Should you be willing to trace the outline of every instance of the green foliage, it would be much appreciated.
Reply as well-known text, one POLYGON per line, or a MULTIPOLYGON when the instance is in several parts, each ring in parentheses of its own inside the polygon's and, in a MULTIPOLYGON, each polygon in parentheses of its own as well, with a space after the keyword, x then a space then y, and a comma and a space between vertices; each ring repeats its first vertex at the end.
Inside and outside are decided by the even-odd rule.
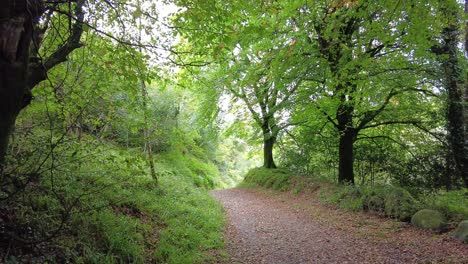
MULTIPOLYGON (((31 106, 21 113, 12 142, 8 162, 1 180, 0 198, 1 220, 9 219, 7 229, 34 245, 38 243, 45 250, 41 254, 52 262, 97 263, 138 263, 151 262, 174 263, 206 263, 214 258, 208 253, 221 250, 223 244, 221 238, 224 219, 219 205, 208 195, 207 189, 223 186, 209 144, 211 138, 189 112, 197 110, 197 105, 183 98, 183 93, 169 86, 166 90, 150 89, 152 100, 148 103, 147 114, 142 107, 137 75, 124 62, 129 54, 138 57, 134 50, 118 47, 108 42, 98 41, 87 47, 92 55, 82 57, 73 53, 67 66, 73 69, 69 75, 67 67, 57 67, 51 72, 50 81, 35 90, 35 100, 31 106), (145 113, 152 122, 150 139, 153 149, 158 152, 154 157, 155 169, 159 177, 158 186, 149 175, 149 162, 143 147, 145 142, 142 127, 145 113), (120 76, 114 73, 118 68, 120 76)), ((19 247, 9 251, 10 256, 24 255, 27 249, 19 247)), ((1 233, 0 239, 2 243, 11 239, 1 233)), ((41 256, 32 256, 33 260, 40 261, 41 256)), ((0 250, 2 256, 7 253, 0 250)))
POLYGON ((220 205, 213 200, 204 190, 195 188, 190 183, 186 183, 183 178, 175 177, 165 186, 165 192, 169 193, 164 199, 160 199, 154 206, 156 211, 161 213, 160 215, 166 226, 161 232, 158 247, 154 253, 157 261, 164 263, 205 263, 211 260, 210 256, 205 254, 214 250, 218 250, 224 245, 221 236, 224 225, 224 218, 221 212, 220 205))
POLYGON ((339 205, 341 208, 348 209, 355 211, 362 210, 370 210, 403 221, 408 221, 411 217, 419 208, 419 203, 404 189, 392 186, 349 186, 347 185, 343 186, 339 185, 327 190, 322 196, 326 202, 339 205))
POLYGON ((441 3, 434 1, 375 1, 337 4, 329 1, 317 1, 312 5, 299 1, 277 1, 254 5, 249 1, 224 1, 217 3, 199 1, 174 1, 183 11, 174 16, 172 22, 179 28, 184 40, 177 48, 186 53, 188 61, 210 60, 211 66, 196 70, 201 80, 197 88, 207 92, 208 98, 221 98, 223 92, 230 94, 239 121, 234 124, 242 131, 238 135, 247 140, 246 127, 252 124, 240 124, 246 119, 245 113, 250 112, 256 124, 268 128, 271 135, 287 127, 287 134, 278 133, 282 166, 303 174, 318 175, 337 179, 339 140, 345 128, 349 128, 352 148, 355 154, 356 181, 362 184, 394 184, 417 188, 422 185, 440 188, 441 170, 444 143, 439 140, 438 133, 444 127, 443 102, 438 83, 442 74, 431 48, 439 42, 438 36, 444 25, 446 16, 439 11, 441 3), (262 125, 260 121, 263 115, 271 119, 262 125), (304 126, 287 126, 297 124, 304 126))
MULTIPOLYGON (((316 191, 325 201, 350 210, 370 210, 405 221, 422 206, 439 210, 451 219, 468 219, 466 190, 428 193, 450 185, 446 155, 444 107, 445 95, 440 89, 445 73, 439 63, 432 50, 443 41, 438 35, 455 17, 444 13, 463 11, 456 1, 343 1, 339 5, 333 1, 318 0, 311 5, 303 1, 236 1, 174 0, 181 10, 166 20, 158 15, 159 3, 122 1, 118 6, 94 0, 86 8, 88 23, 114 29, 127 25, 121 32, 96 34, 86 25, 81 40, 85 45, 69 54, 67 61, 47 71, 47 80, 33 89, 35 100, 19 117, 0 182, 0 224, 27 241, 43 241, 45 261, 89 263, 155 262, 168 263, 203 263, 214 260, 206 254, 223 246, 220 236, 223 220, 220 208, 205 192, 209 189, 235 185, 246 172, 243 186, 261 186, 275 190, 316 191), (142 32, 152 44, 141 46, 167 48, 174 43, 155 44, 172 34, 160 28, 156 20, 170 23, 179 42, 170 48, 170 61, 178 63, 176 70, 157 61, 149 63, 151 55, 139 48, 104 39, 101 35, 132 42, 134 32, 142 32), (337 181, 341 138, 348 133, 348 145, 352 147, 356 186, 330 184, 337 181), (251 168, 258 160, 258 143, 274 138, 282 169, 251 168), (158 187, 148 174, 150 163, 147 156, 154 152, 155 171, 160 181, 158 187), (294 174, 314 176, 305 179, 294 174), (151 34, 156 28, 162 34, 151 34)), ((50 22, 38 54, 42 58, 51 57, 70 35, 71 21, 66 13, 71 6, 56 4, 61 13, 40 21, 41 27, 50 22)), ((9 240, 8 234, 0 233, 0 244, 9 240)), ((451 184, 460 185, 462 179, 456 179, 451 184)))
MULTIPOLYGON (((67 146, 54 150, 62 156, 55 158, 54 164, 60 164, 60 175, 54 170, 44 170, 39 177, 40 181, 22 191, 22 198, 1 206, 9 209, 15 204, 22 205, 14 212, 16 229, 30 227, 35 238, 40 239, 60 230, 45 247, 59 247, 50 257, 56 261, 64 259, 80 263, 113 263, 124 262, 141 263, 151 261, 170 263, 204 263, 212 258, 207 252, 220 249, 223 245, 221 238, 224 221, 220 206, 202 189, 195 187, 192 176, 200 172, 198 168, 203 162, 194 158, 174 162, 170 156, 176 154, 158 155, 159 164, 171 164, 170 168, 157 165, 156 170, 166 172, 160 179, 160 186, 155 186, 154 181, 149 176, 146 162, 142 153, 137 150, 126 149, 101 141, 93 141, 91 137, 75 145, 72 139, 67 139, 67 146), (193 162, 193 166, 183 161, 193 162)), ((216 178, 216 167, 207 165, 206 170, 212 169, 209 176, 216 178)), ((213 182, 201 184, 204 188, 214 186, 213 182)), ((29 146, 22 142, 22 147, 29 146)), ((180 153, 177 158, 184 157, 180 153)))
POLYGON ((439 211, 451 219, 458 220, 468 220, 468 189, 461 189, 463 190, 458 190, 446 192, 442 192, 438 194, 429 194, 421 196, 425 206, 439 211))
POLYGON ((249 170, 245 176, 244 180, 242 184, 244 186, 262 186, 267 188, 271 188, 275 190, 286 190, 290 186, 292 174, 288 170, 279 168, 277 169, 269 169, 261 167, 249 170))
POLYGON ((334 204, 338 204, 341 208, 356 211, 362 210, 364 206, 364 197, 362 192, 360 188, 356 186, 350 185, 345 185, 329 195, 326 199, 327 202, 334 204))
POLYGON ((246 175, 241 186, 260 186, 277 190, 286 191, 292 191, 293 193, 308 192, 314 193, 319 190, 317 196, 327 203, 336 204, 341 208, 354 211, 369 210, 403 221, 408 221, 415 212, 420 208, 422 203, 416 199, 405 189, 388 185, 382 186, 337 185, 332 183, 310 177, 296 176, 292 173, 283 169, 274 169, 256 168, 250 170, 246 175))

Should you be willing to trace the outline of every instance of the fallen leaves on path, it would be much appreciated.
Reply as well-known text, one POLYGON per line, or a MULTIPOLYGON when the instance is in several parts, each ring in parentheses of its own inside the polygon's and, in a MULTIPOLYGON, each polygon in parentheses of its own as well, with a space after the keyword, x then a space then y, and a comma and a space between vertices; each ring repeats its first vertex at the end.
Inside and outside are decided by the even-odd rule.
POLYGON ((226 232, 226 241, 227 249, 232 257, 228 263, 367 263, 468 263, 468 246, 452 239, 448 234, 435 234, 414 228, 408 224, 361 212, 348 212, 323 205, 311 195, 304 195, 296 196, 289 193, 266 192, 253 189, 247 189, 235 188, 226 190, 212 191, 212 195, 222 203, 225 209, 229 223, 226 232))

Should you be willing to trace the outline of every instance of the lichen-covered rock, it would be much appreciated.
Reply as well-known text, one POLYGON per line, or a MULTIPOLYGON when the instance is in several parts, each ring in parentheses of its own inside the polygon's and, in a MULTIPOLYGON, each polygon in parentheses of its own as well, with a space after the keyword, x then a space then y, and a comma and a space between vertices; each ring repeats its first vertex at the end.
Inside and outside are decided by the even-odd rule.
POLYGON ((409 192, 404 189, 395 187, 388 190, 385 196, 385 214, 388 216, 393 217, 402 221, 410 221, 411 217, 417 210, 417 201, 413 198, 409 192))
POLYGON ((454 232, 453 237, 463 242, 468 243, 468 220, 467 220, 460 222, 460 223, 454 232))
POLYGON ((372 195, 374 196, 370 196, 367 200, 366 198, 365 204, 367 209, 373 211, 379 212, 383 212, 385 208, 385 198, 379 195, 372 195))
POLYGON ((435 210, 425 209, 423 209, 414 214, 412 218, 411 219, 411 223, 415 226, 424 229, 435 231, 441 231, 445 229, 447 225, 447 221, 445 217, 439 212, 435 210))

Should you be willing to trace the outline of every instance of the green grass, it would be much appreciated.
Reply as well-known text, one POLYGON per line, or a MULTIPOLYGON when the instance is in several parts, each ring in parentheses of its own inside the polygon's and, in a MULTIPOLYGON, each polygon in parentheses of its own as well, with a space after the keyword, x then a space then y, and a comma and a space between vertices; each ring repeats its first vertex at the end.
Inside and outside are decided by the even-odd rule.
POLYGON ((261 186, 267 188, 271 188, 275 190, 286 190, 290 186, 292 174, 288 170, 284 169, 268 169, 261 167, 249 170, 245 176, 244 181, 239 185, 244 187, 253 186, 261 186))
POLYGON ((421 198, 424 202, 427 208, 434 209, 439 211, 454 221, 468 220, 468 189, 462 189, 448 192, 440 192, 439 194, 423 196, 421 198))
POLYGON ((335 205, 342 209, 354 211, 367 210, 376 212, 386 216, 404 221, 409 221, 412 215, 420 209, 427 208, 438 210, 446 216, 453 222, 457 222, 468 218, 468 190, 464 189, 458 191, 444 192, 437 194, 433 193, 425 196, 421 195, 416 198, 405 189, 400 187, 388 185, 368 186, 334 184, 328 181, 311 177, 297 176, 284 169, 275 169, 255 168, 248 172, 240 186, 248 187, 251 186, 259 186, 271 189, 285 191, 289 191, 295 194, 303 192, 316 193, 318 197, 322 202, 335 205))
POLYGON ((165 179, 164 188, 167 195, 159 199, 154 205, 154 211, 160 213, 161 218, 166 226, 160 233, 160 238, 158 247, 155 252, 155 258, 158 262, 171 263, 206 263, 212 260, 212 256, 205 254, 213 250, 220 250, 223 246, 223 242, 221 236, 224 224, 224 219, 222 214, 220 205, 213 200, 207 193, 206 190, 195 188, 191 185, 186 183, 180 178, 165 179))
MULTIPOLYGON (((55 150, 61 155, 54 162, 48 161, 44 167, 61 165, 52 170, 41 171, 39 182, 30 185, 22 192, 21 199, 11 200, 7 206, 14 207, 15 225, 18 229, 25 228, 32 229, 36 238, 45 238, 56 230, 61 230, 41 246, 46 249, 33 259, 39 262, 108 263, 206 263, 214 261, 214 255, 223 255, 222 233, 224 225, 224 219, 221 207, 208 193, 208 188, 217 186, 216 176, 217 170, 213 165, 191 155, 174 152, 155 155, 156 169, 159 179, 158 186, 149 175, 149 168, 144 154, 137 150, 127 149, 108 143, 95 141, 91 138, 86 138, 80 142, 69 142, 55 150)), ((4 261, 14 261, 16 257, 25 253, 19 250, 11 253, 4 261)))

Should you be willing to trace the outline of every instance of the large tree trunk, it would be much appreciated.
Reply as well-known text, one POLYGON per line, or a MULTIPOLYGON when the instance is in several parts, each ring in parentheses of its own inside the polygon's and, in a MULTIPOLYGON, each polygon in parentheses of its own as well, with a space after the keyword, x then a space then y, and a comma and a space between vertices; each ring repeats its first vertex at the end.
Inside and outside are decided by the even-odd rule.
MULTIPOLYGON (((464 114, 464 132, 465 154, 468 155, 468 101, 468 71, 465 71, 465 77, 464 98, 464 106, 463 110, 464 114)), ((468 20, 466 20, 465 27, 465 61, 468 56, 468 20)), ((464 182, 465 186, 465 188, 468 188, 468 175, 467 169, 468 171, 468 165, 465 160, 464 182)), ((464 9, 465 15, 468 15, 468 0, 465 0, 465 7, 464 9)))
MULTIPOLYGON (((468 20, 466 20, 465 25, 465 50, 467 57, 468 55, 468 20)), ((465 0, 465 4, 464 9, 465 15, 468 15, 468 0, 465 0)), ((466 97, 468 94, 465 94, 466 97)))
POLYGON ((4 162, 4 158, 7 150, 9 138, 15 122, 15 120, 21 108, 21 102, 25 85, 25 69, 21 69, 21 66, 17 67, 8 63, 1 58, 0 59, 0 167, 4 162))
POLYGON ((35 23, 44 10, 43 4, 41 0, 13 0, 6 3, 2 2, 0 14, 0 169, 4 165, 4 161, 10 134, 13 128, 17 115, 30 98, 27 87, 29 52, 33 29, 35 23))
POLYGON ((0 5, 0 170, 4 165, 4 161, 10 134, 12 130, 17 116, 21 110, 31 102, 31 90, 39 83, 47 78, 47 71, 66 60, 68 55, 74 50, 82 46, 80 41, 83 30, 84 13, 82 8, 87 0, 77 0, 72 14, 68 14, 74 17, 74 21, 70 20, 70 33, 67 40, 48 57, 41 60, 37 58, 31 58, 30 51, 36 53, 42 43, 37 36, 43 34, 48 27, 36 28, 38 20, 43 14, 45 9, 43 0, 5 0, 0 5), (33 39, 35 45, 30 45, 33 39))
POLYGON ((277 168, 273 158, 273 151, 274 145, 276 140, 275 137, 268 137, 270 138, 265 138, 264 141, 263 146, 264 144, 263 152, 264 150, 264 162, 263 167, 268 168, 277 168))
POLYGON ((340 135, 339 150, 339 166, 338 173, 339 171, 338 179, 339 183, 343 183, 354 184, 354 167, 353 169, 354 161, 354 154, 353 152, 354 136, 350 134, 352 133, 346 132, 342 135, 340 135))
POLYGON ((337 116, 339 136, 339 156, 338 179, 339 183, 343 184, 347 183, 350 184, 354 184, 354 153, 355 131, 353 127, 352 120, 353 107, 351 106, 342 104, 338 109, 337 116))
POLYGON ((463 100, 464 82, 463 72, 458 55, 459 29, 456 11, 446 7, 445 11, 450 23, 443 29, 442 36, 443 42, 441 46, 433 48, 440 57, 444 73, 444 83, 448 96, 446 113, 447 123, 447 139, 449 146, 449 154, 447 160, 447 166, 454 164, 453 168, 448 168, 448 174, 445 182, 447 189, 451 188, 452 179, 459 179, 463 180, 465 186, 468 187, 468 181, 467 177, 468 171, 468 150, 466 149, 465 134, 465 124, 463 100))

